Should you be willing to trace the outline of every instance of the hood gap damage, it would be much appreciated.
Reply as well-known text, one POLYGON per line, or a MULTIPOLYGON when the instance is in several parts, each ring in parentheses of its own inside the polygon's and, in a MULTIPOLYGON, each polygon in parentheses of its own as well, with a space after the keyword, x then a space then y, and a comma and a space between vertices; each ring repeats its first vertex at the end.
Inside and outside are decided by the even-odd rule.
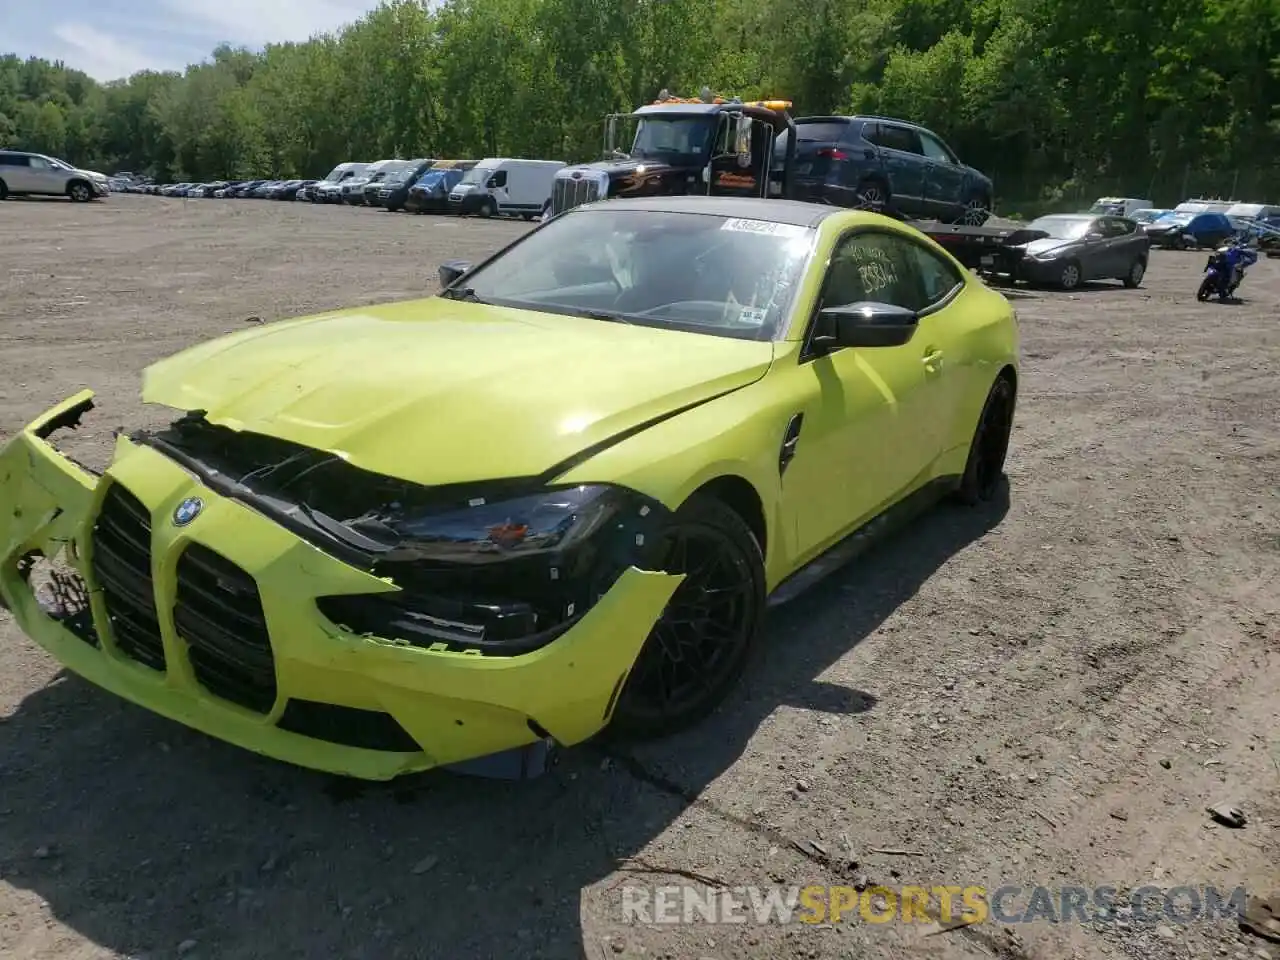
POLYGON ((505 657, 527 653, 546 645, 578 623, 628 568, 655 569, 669 511, 659 503, 633 491, 605 484, 555 485, 549 475, 430 488, 363 470, 336 454, 209 422, 196 410, 159 431, 138 431, 129 438, 181 464, 213 491, 264 514, 315 547, 386 582, 395 590, 316 597, 316 607, 337 629, 374 643, 505 657), (564 522, 521 521, 522 514, 553 501, 564 522))

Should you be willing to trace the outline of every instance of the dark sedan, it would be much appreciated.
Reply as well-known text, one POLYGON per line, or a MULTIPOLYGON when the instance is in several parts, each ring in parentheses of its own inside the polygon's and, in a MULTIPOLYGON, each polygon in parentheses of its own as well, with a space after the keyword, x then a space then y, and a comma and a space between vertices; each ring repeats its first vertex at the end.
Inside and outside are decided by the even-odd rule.
POLYGON ((1135 221, 1122 217, 1085 214, 1062 214, 1042 217, 1009 235, 1000 251, 984 266, 989 272, 1007 275, 1013 279, 1070 290, 1087 281, 1099 279, 1119 279, 1129 288, 1140 286, 1148 264, 1150 241, 1135 221))

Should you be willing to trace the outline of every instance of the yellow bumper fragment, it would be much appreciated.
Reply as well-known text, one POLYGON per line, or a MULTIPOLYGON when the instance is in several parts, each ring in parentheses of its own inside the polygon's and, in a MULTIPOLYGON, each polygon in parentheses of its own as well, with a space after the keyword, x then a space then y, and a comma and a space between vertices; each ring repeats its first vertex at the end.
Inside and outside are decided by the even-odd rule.
POLYGON ((159 714, 255 752, 314 769, 370 779, 389 779, 402 773, 461 762, 537 742, 541 730, 565 746, 580 742, 602 729, 619 685, 682 577, 630 568, 577 626, 541 650, 511 658, 423 650, 350 634, 321 616, 314 602, 318 596, 389 591, 392 586, 325 554, 247 506, 220 496, 159 452, 119 439, 114 462, 104 477, 94 476, 59 454, 41 435, 93 395, 85 392, 46 412, 0 451, 0 595, 25 633, 71 670, 98 685, 159 714), (193 543, 213 551, 245 571, 258 585, 274 658, 277 697, 268 713, 257 713, 214 696, 197 680, 187 643, 176 633, 173 617, 179 557, 193 543), (146 507, 151 519, 151 573, 166 667, 162 673, 131 660, 116 644, 101 589, 92 576, 92 526, 109 485, 121 484, 146 507), (299 700, 389 714, 422 749, 407 753, 353 746, 288 731, 277 725, 290 702, 299 700), (52 558, 60 553, 88 584, 98 644, 86 641, 41 609, 18 564, 34 550, 52 558), (186 527, 172 522, 176 505, 192 496, 201 498, 204 510, 186 527))

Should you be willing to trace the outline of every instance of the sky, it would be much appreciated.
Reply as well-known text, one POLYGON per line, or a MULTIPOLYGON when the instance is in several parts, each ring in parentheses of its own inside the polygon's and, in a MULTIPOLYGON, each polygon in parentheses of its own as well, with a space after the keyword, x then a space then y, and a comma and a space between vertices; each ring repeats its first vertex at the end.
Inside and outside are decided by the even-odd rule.
POLYGON ((177 70, 207 57, 220 42, 257 49, 270 42, 304 40, 317 33, 335 30, 357 19, 377 5, 377 0, 53 0, 50 6, 31 0, 0 1, 0 52, 60 60, 102 82, 122 78, 140 70, 177 70))

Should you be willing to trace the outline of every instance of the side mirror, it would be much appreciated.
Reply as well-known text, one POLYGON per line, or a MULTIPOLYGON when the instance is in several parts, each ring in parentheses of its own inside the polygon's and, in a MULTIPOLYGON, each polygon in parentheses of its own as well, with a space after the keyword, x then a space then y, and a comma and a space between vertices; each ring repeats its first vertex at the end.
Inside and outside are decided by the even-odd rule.
POLYGON ((1085 239, 1090 240, 1097 240, 1104 239, 1105 235, 1102 231, 1092 230, 1086 234, 1085 239))
POLYGON ((875 302, 858 302, 822 309, 818 316, 814 345, 825 349, 900 346, 910 340, 918 326, 918 316, 916 312, 897 305, 875 302))
POLYGON ((471 262, 460 260, 449 260, 441 264, 438 269, 438 276, 442 289, 450 286, 470 270, 472 266, 471 262))

